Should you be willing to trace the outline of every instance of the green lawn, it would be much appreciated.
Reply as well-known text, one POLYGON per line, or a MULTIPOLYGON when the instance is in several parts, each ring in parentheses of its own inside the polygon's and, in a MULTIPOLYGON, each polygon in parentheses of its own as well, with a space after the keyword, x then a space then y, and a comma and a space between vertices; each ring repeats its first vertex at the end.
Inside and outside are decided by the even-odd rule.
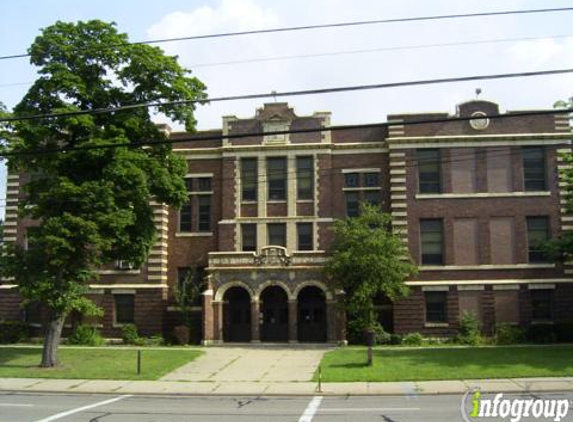
POLYGON ((196 350, 175 349, 171 350, 150 350, 142 349, 142 376, 137 376, 137 353, 135 349, 120 349, 90 348, 82 349, 60 348, 59 353, 60 367, 52 369, 42 369, 38 367, 41 359, 41 348, 34 348, 2 347, 0 351, 0 377, 47 378, 90 379, 155 380, 199 356, 203 352, 196 350))
POLYGON ((573 346, 568 345, 548 346, 500 347, 466 348, 429 348, 415 349, 393 348, 379 348, 374 350, 374 365, 370 367, 366 366, 366 347, 351 347, 338 349, 326 354, 321 363, 323 382, 388 381, 466 379, 521 377, 546 377, 573 376, 573 346))

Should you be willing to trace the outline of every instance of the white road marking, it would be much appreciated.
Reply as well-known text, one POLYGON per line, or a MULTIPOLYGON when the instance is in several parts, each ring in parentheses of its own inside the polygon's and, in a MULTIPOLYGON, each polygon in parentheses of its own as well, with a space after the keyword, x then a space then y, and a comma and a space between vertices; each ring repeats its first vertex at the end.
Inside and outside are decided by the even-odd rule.
POLYGON ((32 407, 35 405, 31 404, 24 404, 6 403, 0 403, 0 407, 32 407))
POLYGON ((321 413, 324 412, 378 412, 383 411, 381 412, 398 411, 418 411, 422 408, 323 408, 319 410, 321 413))
POLYGON ((97 407, 112 403, 132 396, 130 395, 122 395, 122 396, 88 405, 53 415, 49 417, 36 421, 37 422, 49 422, 57 420, 73 414, 75 414, 87 410, 97 407))
POLYGON ((311 422, 319 407, 324 397, 320 396, 316 396, 308 403, 307 407, 302 415, 299 419, 298 422, 311 422))

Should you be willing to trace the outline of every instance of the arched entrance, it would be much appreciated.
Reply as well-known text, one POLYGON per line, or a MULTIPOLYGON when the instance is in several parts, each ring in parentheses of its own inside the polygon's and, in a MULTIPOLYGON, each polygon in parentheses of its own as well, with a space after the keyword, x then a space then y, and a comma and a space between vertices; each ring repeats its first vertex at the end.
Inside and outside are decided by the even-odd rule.
POLYGON ((306 286, 298 293, 298 342, 326 342, 327 338, 326 305, 326 300, 324 291, 316 286, 306 286))
POLYGON ((251 299, 247 290, 242 287, 235 286, 228 289, 223 296, 223 340, 226 342, 250 342, 251 338, 251 299))
POLYGON ((262 315, 260 330, 261 341, 272 342, 288 342, 288 300, 286 292, 279 286, 270 286, 265 288, 260 297, 260 311, 262 315))

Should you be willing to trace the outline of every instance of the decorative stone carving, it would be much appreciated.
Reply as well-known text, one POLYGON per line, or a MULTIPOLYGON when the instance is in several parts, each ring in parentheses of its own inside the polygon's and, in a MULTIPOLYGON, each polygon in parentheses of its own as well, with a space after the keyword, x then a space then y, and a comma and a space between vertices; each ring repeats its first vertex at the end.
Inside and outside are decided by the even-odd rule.
POLYGON ((286 248, 278 246, 269 246, 261 248, 260 254, 256 255, 254 259, 254 263, 259 266, 289 266, 291 263, 291 257, 287 253, 286 248))
POLYGON ((470 126, 475 130, 482 130, 486 129, 489 125, 489 117, 488 119, 486 113, 479 111, 475 112, 470 116, 474 118, 470 120, 470 126))

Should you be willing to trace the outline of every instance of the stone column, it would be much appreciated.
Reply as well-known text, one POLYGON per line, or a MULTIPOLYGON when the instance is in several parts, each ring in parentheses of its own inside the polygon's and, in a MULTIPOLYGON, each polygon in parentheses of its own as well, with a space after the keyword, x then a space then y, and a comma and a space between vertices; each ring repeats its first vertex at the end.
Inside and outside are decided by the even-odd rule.
POLYGON ((259 300, 255 299, 251 301, 251 343, 260 343, 260 313, 259 300))
POLYGON ((298 343, 298 314, 297 299, 288 299, 288 313, 289 335, 289 343, 298 343))
POLYGON ((338 322, 339 316, 337 315, 336 302, 333 300, 326 300, 326 311, 327 333, 327 342, 334 342, 338 340, 337 329, 339 325, 339 320, 338 322))
POLYGON ((223 322, 222 313, 223 303, 219 301, 212 301, 213 316, 214 324, 213 322, 214 330, 214 334, 213 339, 214 343, 221 343, 223 340, 223 322))
POLYGON ((203 307, 202 311, 203 327, 203 334, 202 345, 206 346, 212 344, 214 339, 214 323, 212 302, 213 296, 213 289, 209 289, 203 292, 203 307))

